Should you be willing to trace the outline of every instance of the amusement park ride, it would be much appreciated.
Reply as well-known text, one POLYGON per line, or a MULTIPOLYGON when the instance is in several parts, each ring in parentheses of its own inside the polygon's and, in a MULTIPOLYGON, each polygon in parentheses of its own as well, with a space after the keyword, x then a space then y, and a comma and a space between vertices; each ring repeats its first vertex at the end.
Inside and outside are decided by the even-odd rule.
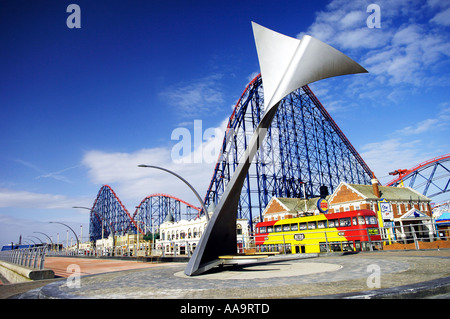
MULTIPOLYGON (((90 241, 101 238, 103 224, 106 236, 112 231, 117 235, 131 231, 143 233, 145 227, 151 228, 161 224, 170 211, 175 220, 187 219, 204 214, 206 206, 215 211, 185 271, 186 275, 196 275, 208 269, 220 255, 232 253, 236 250, 236 217, 249 219, 249 227, 253 227, 253 220, 260 219, 262 213, 272 196, 299 198, 318 197, 324 190, 332 193, 341 181, 357 184, 370 184, 373 173, 307 85, 320 79, 347 74, 368 72, 347 56, 326 44, 309 36, 305 36, 300 40, 287 37, 252 22, 261 71, 246 87, 230 116, 219 157, 214 169, 212 178, 200 208, 170 195, 162 194, 151 195, 144 199, 132 216, 107 184, 101 188, 91 210, 90 223, 90 241)), ((450 153, 407 170, 397 170, 391 174, 400 175, 387 185, 392 187, 407 180, 414 189, 420 178, 426 180, 420 184, 426 195, 431 186, 436 186, 437 171, 445 171, 438 178, 446 177, 448 181, 445 185, 437 187, 436 195, 449 191, 450 171, 445 165, 450 159, 450 153)))

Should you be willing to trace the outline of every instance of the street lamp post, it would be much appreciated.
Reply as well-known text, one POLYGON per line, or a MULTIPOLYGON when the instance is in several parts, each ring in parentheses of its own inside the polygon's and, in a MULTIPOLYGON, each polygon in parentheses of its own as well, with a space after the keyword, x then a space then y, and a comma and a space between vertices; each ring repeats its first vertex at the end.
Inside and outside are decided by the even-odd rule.
POLYGON ((69 228, 73 233, 74 234, 77 241, 77 253, 78 255, 79 245, 79 241, 78 237, 73 229, 69 226, 61 222, 48 222, 51 223, 55 223, 63 225, 69 228))
MULTIPOLYGON (((103 235, 104 229, 103 231, 103 226, 105 222, 104 218, 95 210, 87 207, 79 206, 74 206, 71 208, 76 208, 85 209, 91 211, 92 211, 97 214, 97 215, 102 221, 102 239, 103 241, 104 233, 103 235)), ((111 223, 110 226, 110 232, 111 230, 113 240, 112 255, 113 257, 115 254, 115 229, 111 223)), ((103 245, 103 242, 102 243, 103 245)))
POLYGON ((32 236, 30 235, 27 237, 31 237, 36 238, 40 241, 43 246, 44 244, 40 238, 36 236, 32 236))
POLYGON ((50 241, 51 243, 51 247, 53 247, 53 243, 51 238, 46 234, 42 232, 34 232, 32 233, 37 233, 42 234, 47 237, 50 241))
POLYGON ((190 183, 189 183, 183 178, 179 175, 167 169, 160 167, 151 165, 147 165, 141 164, 142 165, 138 165, 138 167, 153 168, 165 171, 175 176, 181 180, 192 190, 199 201, 203 209, 207 219, 209 222, 209 216, 208 211, 203 201, 198 193, 190 183))

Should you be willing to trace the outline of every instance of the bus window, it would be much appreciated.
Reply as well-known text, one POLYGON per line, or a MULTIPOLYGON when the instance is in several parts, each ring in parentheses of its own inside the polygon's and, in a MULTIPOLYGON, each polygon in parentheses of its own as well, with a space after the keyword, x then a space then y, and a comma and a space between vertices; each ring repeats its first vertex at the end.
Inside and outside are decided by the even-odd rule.
POLYGON ((377 223, 376 218, 373 216, 365 216, 366 224, 371 225, 376 225, 377 223))
POLYGON ((358 216, 358 221, 359 225, 365 225, 365 221, 363 216, 358 216))
POLYGON ((353 242, 351 241, 347 242, 343 242, 342 245, 343 251, 352 251, 354 250, 353 246, 353 242))
POLYGON ((260 233, 266 233, 267 231, 266 227, 264 226, 265 227, 260 227, 260 233))
POLYGON ((290 224, 287 224, 283 225, 283 232, 291 231, 290 230, 290 224))
POLYGON ((352 219, 352 223, 355 227, 357 224, 357 219, 358 218, 354 217, 352 219))
POLYGON ((339 226, 338 224, 338 220, 336 219, 332 220, 328 220, 330 221, 328 223, 330 228, 334 227, 338 227, 339 226))
POLYGON ((298 224, 296 223, 294 224, 290 224, 291 231, 297 231, 298 229, 298 224))
POLYGON ((340 221, 340 226, 342 227, 346 227, 351 226, 351 223, 350 218, 341 218, 340 221))
POLYGON ((308 222, 308 229, 316 229, 317 227, 316 222, 308 222))
POLYGON ((276 225, 275 228, 275 232, 282 232, 282 226, 280 225, 276 225))
POLYGON ((258 233, 259 235, 259 227, 256 227, 255 231, 257 235, 258 233))
POLYGON ((306 223, 300 223, 300 230, 306 230, 307 228, 307 227, 306 223))
POLYGON ((267 230, 268 233, 272 233, 273 231, 273 226, 269 226, 268 225, 267 230))
POLYGON ((321 229, 326 228, 326 221, 318 221, 318 228, 321 229))

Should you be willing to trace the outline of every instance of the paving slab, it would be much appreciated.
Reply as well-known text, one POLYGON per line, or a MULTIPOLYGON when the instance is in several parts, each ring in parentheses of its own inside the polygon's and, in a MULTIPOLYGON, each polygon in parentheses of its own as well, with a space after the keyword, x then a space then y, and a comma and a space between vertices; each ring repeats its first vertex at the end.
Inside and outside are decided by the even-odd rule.
POLYGON ((332 255, 306 259, 286 259, 267 258, 268 262, 237 266, 227 266, 216 268, 204 275, 189 277, 182 274, 186 264, 166 264, 148 268, 119 271, 81 277, 79 287, 70 287, 63 281, 55 282, 41 288, 33 298, 90 299, 190 299, 289 298, 354 298, 359 296, 363 298, 395 298, 401 296, 405 291, 409 291, 408 298, 414 298, 414 291, 422 291, 416 297, 423 298, 427 297, 427 287, 434 287, 434 293, 445 297, 450 290, 450 250, 434 251, 393 251, 373 252, 345 255, 332 255))

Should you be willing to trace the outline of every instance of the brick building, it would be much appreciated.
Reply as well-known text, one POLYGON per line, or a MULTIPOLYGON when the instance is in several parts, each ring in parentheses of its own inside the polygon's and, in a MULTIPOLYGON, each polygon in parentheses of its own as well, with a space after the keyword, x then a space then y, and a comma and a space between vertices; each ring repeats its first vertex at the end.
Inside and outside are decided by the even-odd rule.
POLYGON ((372 179, 372 185, 349 184, 342 181, 333 194, 329 197, 330 213, 340 212, 358 209, 369 209, 378 213, 379 224, 385 227, 384 235, 391 238, 407 240, 414 236, 425 238, 427 237, 431 238, 436 234, 432 222, 432 209, 430 204, 431 199, 408 187, 397 187, 379 186, 377 179, 372 179))
MULTIPOLYGON (((418 237, 431 237, 435 235, 435 231, 432 222, 432 210, 430 205, 431 199, 408 187, 397 187, 379 186, 377 179, 372 179, 372 185, 349 184, 342 181, 331 195, 326 197, 329 205, 329 214, 353 210, 368 209, 378 213, 379 224, 384 227, 383 231, 386 238, 403 239, 410 239, 411 235, 414 231, 418 237)), ((320 214, 317 205, 318 197, 306 200, 295 198, 283 198, 273 197, 263 212, 263 220, 268 221, 285 219, 315 214, 320 214)))
POLYGON ((431 199, 408 187, 397 187, 379 186, 375 179, 372 185, 349 184, 342 181, 335 191, 328 199, 330 206, 329 213, 340 212, 358 209, 368 209, 378 212, 378 203, 383 200, 390 205, 390 209, 386 209, 383 215, 383 220, 392 221, 400 218, 413 209, 421 212, 430 218, 432 215, 432 210, 430 205, 431 199))

